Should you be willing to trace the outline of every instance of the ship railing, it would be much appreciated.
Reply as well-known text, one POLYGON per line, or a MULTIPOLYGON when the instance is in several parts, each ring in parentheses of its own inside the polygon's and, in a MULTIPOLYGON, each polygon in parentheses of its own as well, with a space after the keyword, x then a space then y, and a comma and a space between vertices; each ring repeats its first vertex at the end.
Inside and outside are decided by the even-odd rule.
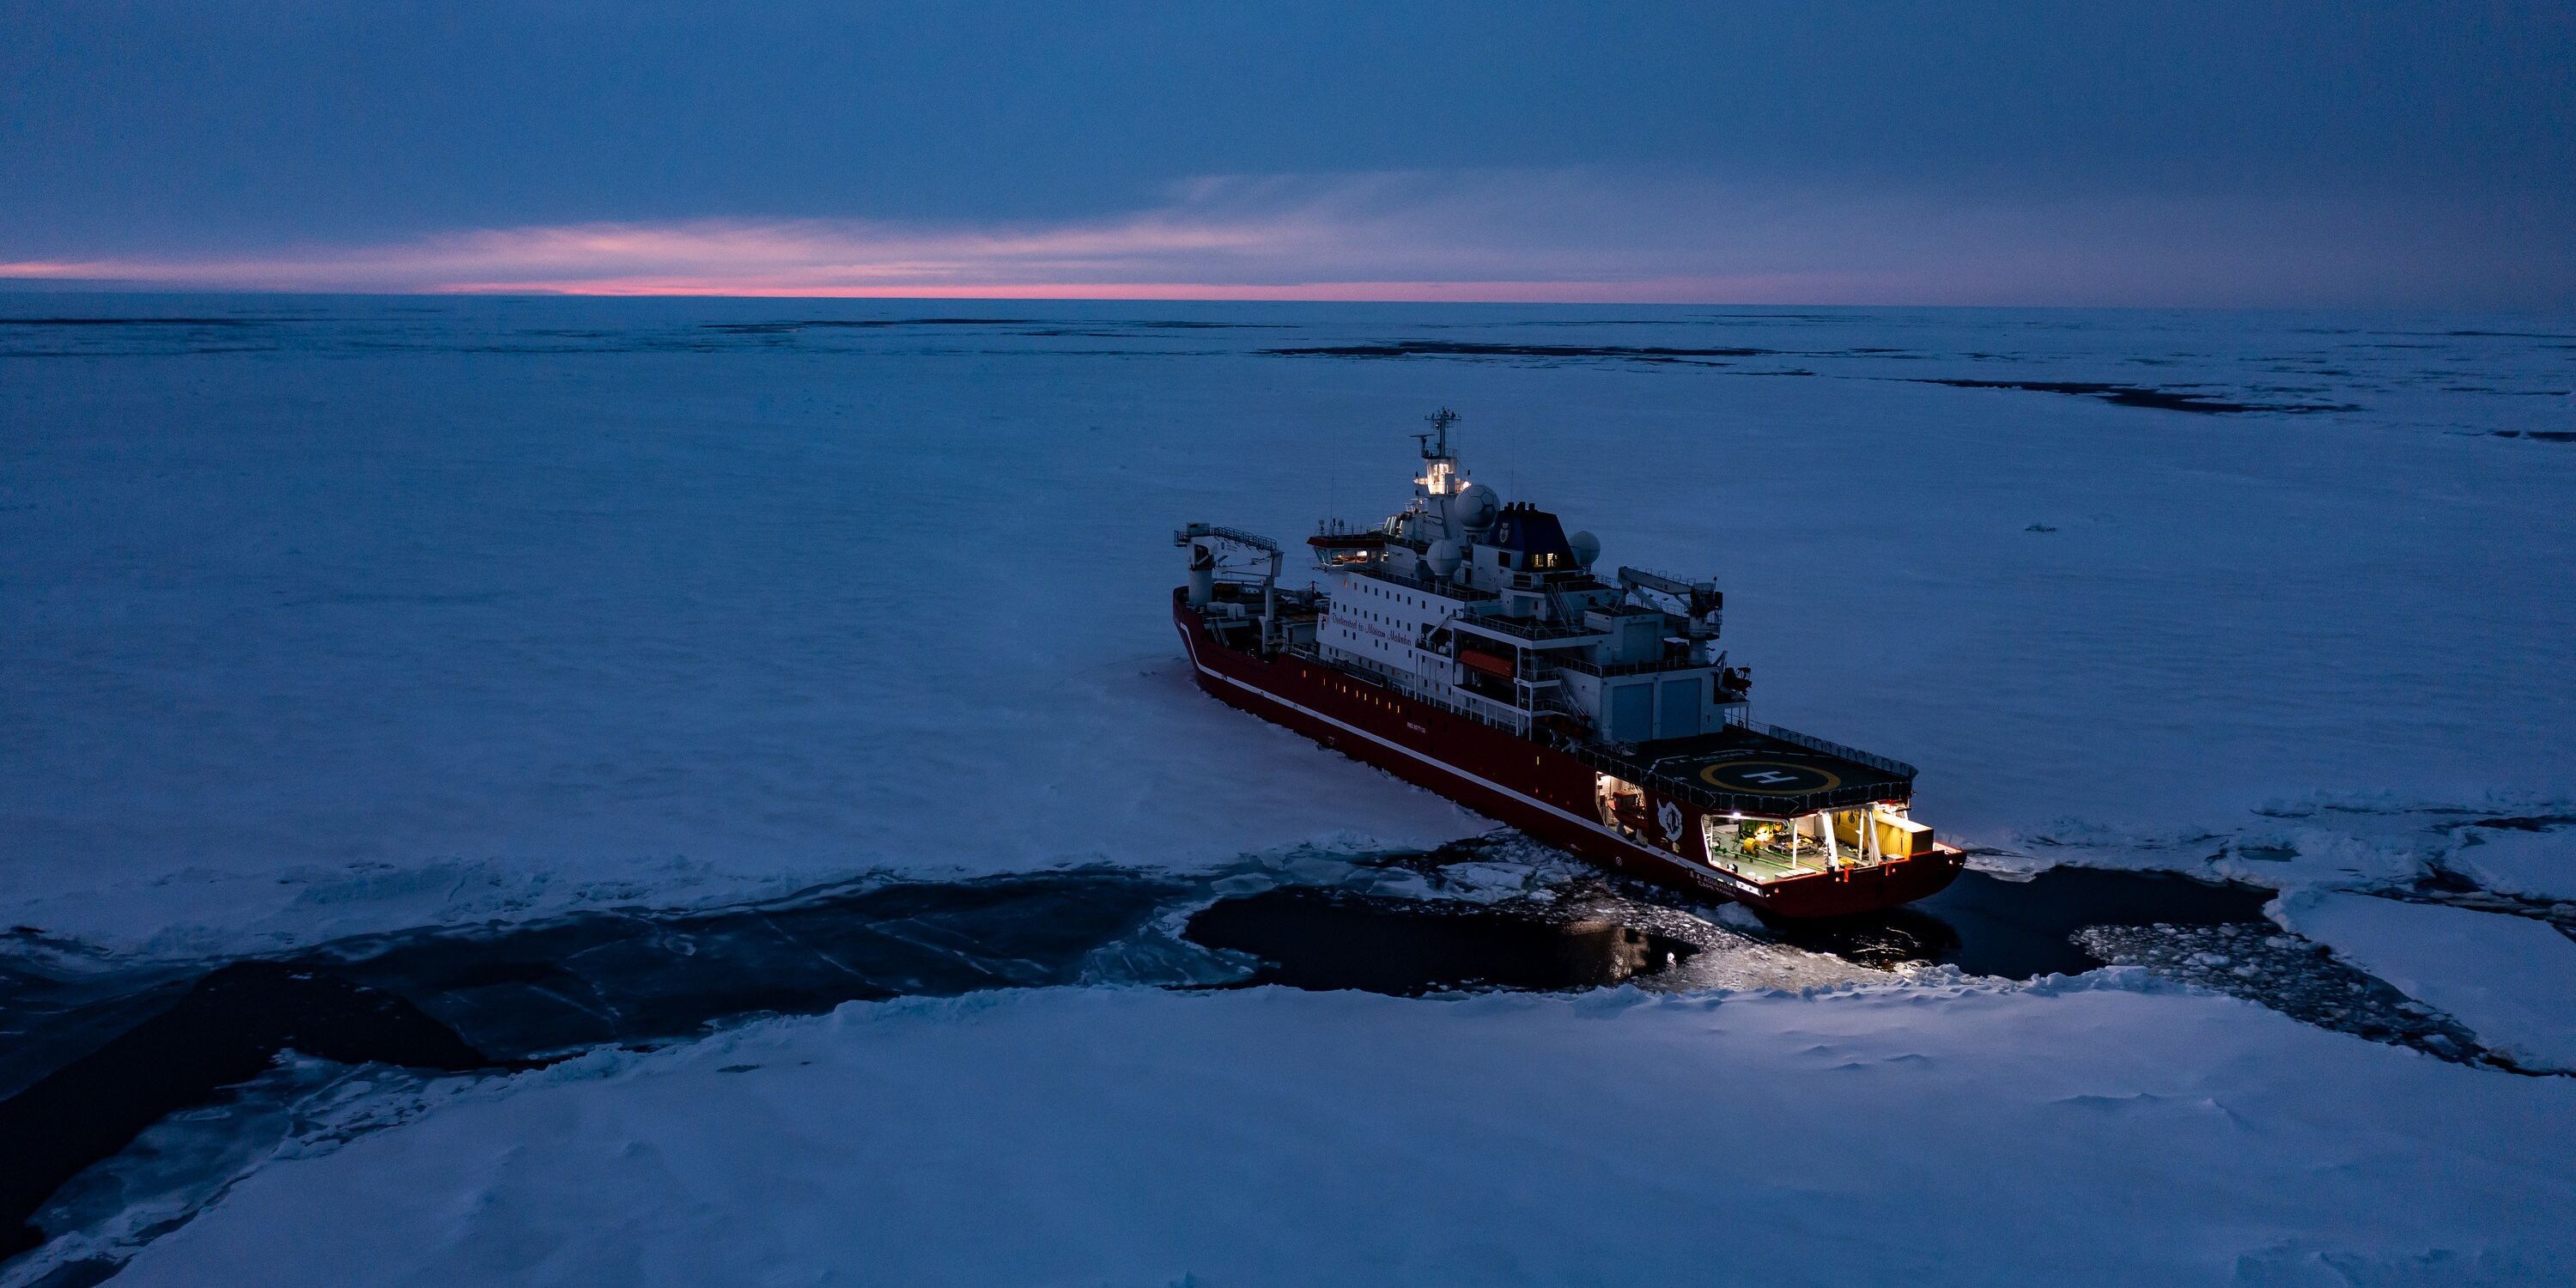
POLYGON ((1886 797, 1886 785, 1866 783, 1804 793, 1794 797, 1727 792, 1695 780, 1656 773, 1652 762, 1602 746, 1577 743, 1565 749, 1579 761, 1598 772, 1653 788, 1660 795, 1684 801, 1707 813, 1775 818, 1870 805, 1886 797), (1796 808, 1784 815, 1782 806, 1794 802, 1796 808))
POLYGON ((1312 647, 1296 646, 1286 651, 1304 660, 1345 673, 1356 670, 1370 676, 1406 698, 1422 702, 1447 712, 1526 737, 1532 712, 1503 703, 1464 694, 1489 711, 1462 704, 1421 688, 1412 687, 1420 678, 1363 658, 1326 658, 1312 647))
POLYGON ((1709 669, 1713 664, 1709 662, 1693 662, 1686 659, 1660 659, 1649 662, 1602 665, 1580 658, 1564 656, 1548 657, 1549 665, 1597 677, 1617 677, 1676 670, 1709 669))
POLYGON ((1589 626, 1570 625, 1507 617, 1478 615, 1456 619, 1456 623, 1474 629, 1482 629, 1527 640, 1556 640, 1602 634, 1589 626))
POLYGON ((1422 576, 1406 576, 1381 568, 1352 569, 1364 576, 1462 602, 1484 602, 1500 599, 1498 593, 1422 576))
POLYGON ((1910 764, 1833 742, 1780 726, 1756 723, 1747 719, 1739 724, 1753 731, 1815 751, 1863 764, 1909 780, 1918 775, 1918 769, 1910 764))
POLYGON ((1470 704, 1462 710, 1439 696, 1423 694, 1418 696, 1438 706, 1468 714, 1489 724, 1508 729, 1516 733, 1526 734, 1528 721, 1533 713, 1526 709, 1471 694, 1460 694, 1470 704))
POLYGON ((1574 717, 1588 725, 1594 718, 1593 713, 1584 709, 1561 688, 1540 695, 1536 710, 1541 713, 1556 713, 1574 717))
POLYGON ((1226 526, 1201 523, 1194 523, 1174 532, 1174 546, 1182 546, 1200 537, 1213 537, 1276 555, 1283 553, 1278 544, 1269 537, 1226 526))

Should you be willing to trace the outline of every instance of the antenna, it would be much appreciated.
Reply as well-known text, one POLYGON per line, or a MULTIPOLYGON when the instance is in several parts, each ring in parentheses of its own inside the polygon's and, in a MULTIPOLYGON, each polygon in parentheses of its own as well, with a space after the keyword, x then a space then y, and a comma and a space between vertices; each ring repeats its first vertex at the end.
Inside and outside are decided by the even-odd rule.
POLYGON ((1437 436, 1437 448, 1426 445, 1423 453, 1426 457, 1450 455, 1448 444, 1448 433, 1451 427, 1461 419, 1459 415, 1444 406, 1425 418, 1425 422, 1433 426, 1433 433, 1413 435, 1419 440, 1427 440, 1437 436))

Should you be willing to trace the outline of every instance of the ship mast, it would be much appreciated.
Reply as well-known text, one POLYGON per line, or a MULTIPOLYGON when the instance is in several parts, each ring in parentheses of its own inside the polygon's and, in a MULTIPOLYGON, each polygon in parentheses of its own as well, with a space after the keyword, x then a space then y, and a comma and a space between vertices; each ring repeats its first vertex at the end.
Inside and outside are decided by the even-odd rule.
POLYGON ((1424 417, 1425 422, 1434 426, 1434 433, 1414 435, 1419 439, 1437 438, 1436 445, 1427 445, 1423 453, 1426 458, 1450 458, 1447 440, 1449 429, 1461 419, 1459 415, 1445 406, 1424 417))
POLYGON ((1460 418, 1458 414, 1444 407, 1423 419, 1434 428, 1431 432, 1415 434, 1425 464, 1423 475, 1416 480, 1426 497, 1446 496, 1457 489, 1457 459, 1449 446, 1449 431, 1460 418))

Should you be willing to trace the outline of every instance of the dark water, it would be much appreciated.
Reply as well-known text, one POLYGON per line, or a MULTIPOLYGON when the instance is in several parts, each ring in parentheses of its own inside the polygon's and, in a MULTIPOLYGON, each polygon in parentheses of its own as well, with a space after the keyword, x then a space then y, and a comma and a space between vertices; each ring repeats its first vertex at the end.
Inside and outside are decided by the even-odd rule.
POLYGON ((804 897, 795 903, 663 916, 598 914, 470 938, 412 933, 343 941, 296 959, 405 996, 488 1052, 527 1056, 606 1043, 634 1043, 688 1037, 712 1025, 761 1014, 819 1014, 845 1002, 1099 982, 1192 983, 1174 952, 1156 952, 1147 925, 1193 886, 1130 871, 1094 869, 950 883, 902 883, 804 897))
POLYGON ((192 983, 159 981, 79 1005, 46 1006, 46 981, 20 974, 8 996, 23 1003, 10 1063, 50 1057, 57 1064, 1 1102, 0 1257, 38 1245, 42 1235, 26 1223, 58 1187, 88 1166, 117 1153, 164 1115, 203 1104, 261 1073, 286 1049, 348 1064, 375 1063, 452 1072, 527 1067, 531 1057, 606 1043, 633 1044, 685 1037, 717 1024, 763 1014, 820 1013, 847 1001, 1126 979, 1193 983, 1186 961, 1156 947, 1145 925, 1190 886, 1128 871, 1098 870, 953 883, 904 883, 813 895, 795 903, 653 917, 604 912, 486 934, 421 932, 337 941, 286 960, 226 964, 192 983), (31 1026, 27 1012, 51 1010, 31 1026))
POLYGON ((820 1013, 848 1001, 1085 984, 1352 989, 1402 996, 1475 989, 1562 991, 1671 979, 1684 988, 1741 977, 1706 971, 1720 960, 1824 962, 1843 973, 1948 964, 1975 974, 2022 978, 2131 962, 2250 997, 2309 1022, 2474 1060, 2470 1035, 2262 921, 2266 891, 2169 875, 2060 868, 2020 883, 1969 872, 1939 896, 1880 914, 1826 923, 1760 923, 1602 876, 1486 899, 1437 898, 1445 865, 1489 856, 1473 843, 1428 855, 1394 856, 1341 886, 1236 884, 1109 867, 958 882, 880 883, 813 892, 789 902, 688 913, 591 913, 538 925, 418 932, 340 940, 279 960, 232 963, 196 979, 140 978, 129 987, 48 979, 19 965, 0 994, 12 1050, 0 1059, 0 1138, 12 1147, 0 1184, 0 1250, 34 1246, 33 1218, 57 1187, 172 1112, 215 1101, 290 1050, 330 1060, 453 1071, 510 1069, 600 1044, 651 1045, 760 1015, 820 1013), (1372 876, 1414 879, 1400 896, 1372 876))
POLYGON ((39 1245, 43 1237, 25 1222, 56 1189, 86 1167, 119 1151, 162 1116, 207 1102, 222 1088, 260 1076, 287 1048, 342 1063, 376 1062, 449 1072, 507 1068, 398 996, 327 972, 253 960, 225 965, 198 980, 165 1008, 0 1103, 0 1142, 6 1142, 6 1166, 0 1166, 0 1257, 39 1245))
POLYGON ((1903 907, 1861 917, 1822 922, 1765 922, 1780 941, 1873 966, 1888 967, 1909 963, 1954 965, 1970 973, 2024 979, 2053 973, 2076 974, 2106 964, 2080 948, 2071 936, 2087 926, 2164 924, 2194 926, 2266 922, 2261 910, 2273 892, 2258 887, 2210 883, 2175 874, 2058 867, 2016 882, 1969 870, 1939 894, 1903 907))
POLYGON ((1334 890, 1292 887, 1217 903, 1191 918, 1186 935, 1195 944, 1261 959, 1242 985, 1277 984, 1312 990, 1358 990, 1400 996, 1473 988, 1557 991, 1615 985, 1662 969, 1699 951, 1693 942, 1602 917, 1553 917, 1516 907, 1368 897, 1334 890))

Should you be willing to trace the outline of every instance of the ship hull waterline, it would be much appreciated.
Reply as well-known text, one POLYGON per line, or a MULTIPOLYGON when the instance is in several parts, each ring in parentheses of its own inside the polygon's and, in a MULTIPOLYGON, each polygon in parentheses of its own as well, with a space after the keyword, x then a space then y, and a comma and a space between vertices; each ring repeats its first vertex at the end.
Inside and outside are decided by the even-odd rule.
MULTIPOLYGON (((1683 854, 1701 828, 1698 809, 1681 807, 1682 824, 1659 839, 1652 830, 1616 831, 1597 814, 1594 770, 1557 750, 1290 653, 1268 658, 1218 642, 1176 593, 1173 616, 1200 688, 1222 702, 1286 728, 1611 871, 1696 894, 1736 900, 1771 916, 1804 919, 1858 915, 1929 897, 1949 885, 1964 865, 1964 854, 1945 845, 1928 854, 1756 883, 1683 854)), ((1673 811, 1649 792, 1648 807, 1671 819, 1673 811)))

